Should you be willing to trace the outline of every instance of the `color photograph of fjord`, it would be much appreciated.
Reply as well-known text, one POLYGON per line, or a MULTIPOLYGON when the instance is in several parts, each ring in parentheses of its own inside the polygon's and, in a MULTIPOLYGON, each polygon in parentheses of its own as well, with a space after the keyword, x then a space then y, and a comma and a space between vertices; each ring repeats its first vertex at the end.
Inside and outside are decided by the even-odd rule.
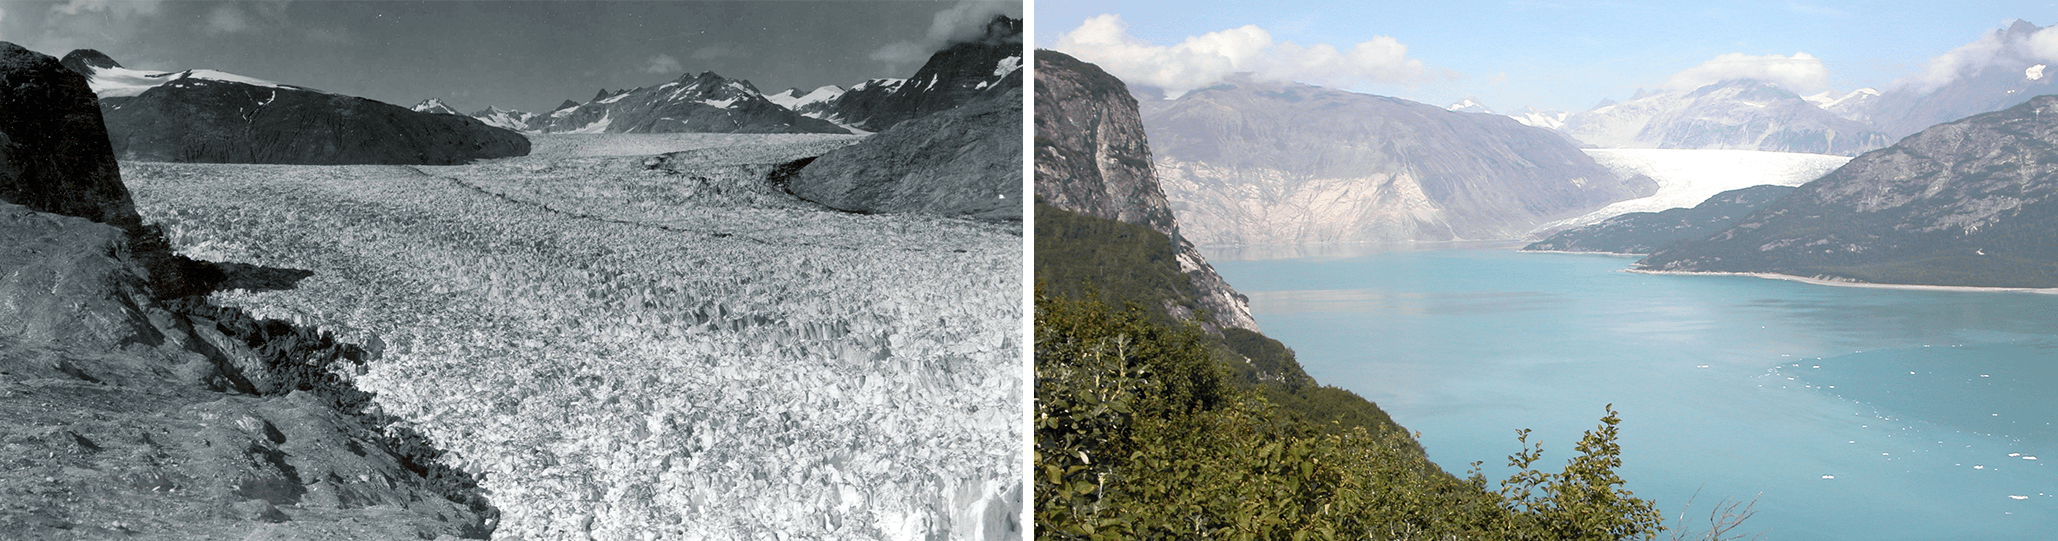
POLYGON ((1162 3, 1047 1, 1035 5, 1037 468, 1102 474, 1101 485, 1037 477, 1036 519, 1067 538, 1115 527, 1280 538, 1964 540, 2046 540, 2058 521, 2058 401, 2058 137, 2058 12, 2040 3, 1680 2, 1162 3), (1180 494, 1163 488, 1226 472, 1240 480, 1180 494), (1120 419, 1090 414, 1089 404, 1120 404, 1140 413, 1120 419), (1172 383, 1114 376, 1170 372, 1192 376, 1172 383), (1047 451, 1098 453, 1091 464, 1047 451))
POLYGON ((0 3, 0 216, 0 539, 1021 539, 1023 531, 1022 231, 1023 9, 1021 2, 103 2, 0 3))

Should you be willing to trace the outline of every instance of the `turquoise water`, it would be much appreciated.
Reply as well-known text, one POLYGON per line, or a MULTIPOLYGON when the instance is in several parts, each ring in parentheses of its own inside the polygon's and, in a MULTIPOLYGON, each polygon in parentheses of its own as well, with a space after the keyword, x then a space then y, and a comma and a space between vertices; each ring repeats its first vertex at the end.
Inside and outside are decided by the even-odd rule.
POLYGON ((1360 246, 1207 251, 1219 272, 1248 297, 1263 332, 1292 347, 1311 376, 1372 399, 1420 436, 1432 459, 1455 473, 1480 460, 1489 479, 1505 478, 1517 428, 1533 428, 1552 470, 1562 465, 1581 432, 1595 426, 1609 403, 1622 413, 1623 475, 1636 495, 1656 500, 1672 526, 1691 497, 1686 516, 1702 518, 1718 499, 1758 500, 1746 528, 1780 540, 2053 539, 2058 521, 2058 404, 2058 295, 1834 287, 1746 277, 1649 275, 1620 272, 1634 259, 1614 256, 1517 253, 1509 246, 1360 246))

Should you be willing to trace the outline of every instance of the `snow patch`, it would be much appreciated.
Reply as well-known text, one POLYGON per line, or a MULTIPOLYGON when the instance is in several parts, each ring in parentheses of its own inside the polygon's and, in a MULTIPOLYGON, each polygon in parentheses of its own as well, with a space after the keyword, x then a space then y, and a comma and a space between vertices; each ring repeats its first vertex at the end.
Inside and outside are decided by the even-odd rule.
POLYGON ((2040 80, 2044 75, 2044 71, 2047 66, 2044 64, 2038 64, 2025 69, 2025 76, 2030 80, 2040 80))
POLYGON ((594 102, 603 104, 614 103, 620 101, 628 96, 629 92, 625 92, 594 102))
POLYGON ((567 132, 577 134, 595 134, 604 133, 611 122, 611 110, 604 113, 603 118, 578 129, 567 132))
POLYGON ((996 68, 992 75, 995 77, 1003 77, 1019 69, 1022 60, 1020 56, 1011 56, 1002 59, 997 62, 996 68))

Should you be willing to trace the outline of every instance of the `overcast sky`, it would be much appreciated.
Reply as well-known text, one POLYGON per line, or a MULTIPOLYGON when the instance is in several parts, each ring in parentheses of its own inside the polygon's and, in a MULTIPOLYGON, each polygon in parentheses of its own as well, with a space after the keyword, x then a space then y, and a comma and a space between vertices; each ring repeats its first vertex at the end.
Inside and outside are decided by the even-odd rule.
POLYGON ((1776 79, 1799 93, 1887 86, 1953 60, 1978 59, 1980 46, 1962 48, 2018 18, 2046 27, 2058 21, 2058 5, 2048 1, 1994 0, 1893 1, 1777 0, 1678 2, 1529 1, 1237 1, 1039 0, 1036 5, 1035 46, 1072 52, 1126 79, 1157 81, 1157 86, 1193 87, 1231 70, 1267 71, 1278 77, 1445 106, 1472 95, 1499 113, 1530 107, 1575 111, 1588 109, 1603 98, 1623 101, 1638 89, 1682 86, 1717 77, 1747 75, 1776 79))
POLYGON ((409 106, 433 96, 466 113, 492 106, 538 112, 552 109, 563 100, 589 101, 599 88, 621 89, 661 84, 689 72, 713 71, 726 77, 746 79, 763 91, 853 84, 876 77, 908 77, 958 29, 975 28, 998 12, 1021 18, 1022 2, 961 0, 688 2, 626 1, 258 1, 72 0, 64 2, 0 1, 0 38, 58 58, 75 48, 97 49, 130 68, 173 70, 206 68, 409 106))

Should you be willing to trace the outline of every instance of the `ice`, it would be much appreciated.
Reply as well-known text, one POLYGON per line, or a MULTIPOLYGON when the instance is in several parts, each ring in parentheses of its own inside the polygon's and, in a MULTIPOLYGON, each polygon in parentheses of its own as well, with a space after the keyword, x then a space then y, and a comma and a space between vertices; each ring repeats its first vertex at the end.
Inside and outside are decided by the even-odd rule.
POLYGON ((566 133, 578 134, 592 134, 605 133, 606 128, 611 124, 611 111, 604 113, 603 118, 596 121, 581 128, 566 133))
POLYGON ((996 77, 1002 77, 1020 68, 1021 60, 1021 56, 1011 56, 998 61, 993 76, 996 77))
POLYGON ((595 102, 604 104, 617 102, 627 97, 630 93, 626 93, 618 94, 595 102))
POLYGON ((1721 192, 1764 184, 1797 186, 1826 174, 1849 161, 1850 157, 1815 154, 1723 149, 1582 149, 1601 165, 1619 174, 1644 174, 1658 183, 1658 192, 1647 197, 1617 202, 1585 215, 1544 225, 1539 230, 1552 231, 1592 224, 1629 212, 1655 212, 1668 209, 1694 206, 1721 192))

